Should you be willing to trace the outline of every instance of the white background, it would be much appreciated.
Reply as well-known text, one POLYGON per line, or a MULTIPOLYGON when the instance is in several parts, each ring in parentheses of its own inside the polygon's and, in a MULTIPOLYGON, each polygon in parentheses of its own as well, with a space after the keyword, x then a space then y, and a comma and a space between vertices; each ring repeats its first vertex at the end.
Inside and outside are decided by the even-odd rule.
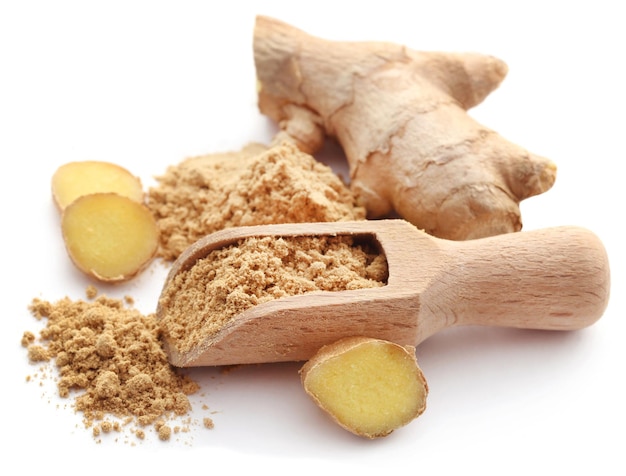
MULTIPOLYGON (((376 474, 391 468, 419 474, 625 474, 625 331, 623 223, 624 219, 625 34, 619 2, 372 1, 144 2, 0 1, 0 158, 2 166, 3 329, 0 333, 2 358, 3 467, 33 471, 49 469, 128 474, 270 470, 276 473, 355 468, 376 474), (273 16, 328 39, 392 41, 423 50, 476 51, 501 57, 511 69, 501 87, 470 113, 481 122, 532 151, 551 158, 559 167, 557 182, 551 191, 522 203, 525 230, 560 225, 580 225, 595 231, 606 244, 612 267, 612 297, 605 315, 591 328, 569 334, 467 327, 438 334, 417 347, 417 357, 431 387, 426 413, 387 438, 373 441, 359 439, 330 423, 302 392, 295 364, 256 366, 221 375, 215 368, 195 371, 203 390, 194 402, 198 418, 207 414, 199 409, 206 403, 216 424, 212 431, 197 427, 165 444, 152 437, 133 447, 134 438, 105 438, 97 445, 67 401, 57 398, 54 387, 25 381, 32 369, 19 342, 23 331, 39 329, 26 308, 33 297, 82 299, 87 281, 69 262, 60 235, 58 214, 50 198, 50 177, 64 162, 89 159, 113 161, 128 168, 150 186, 154 176, 188 156, 237 149, 250 141, 268 142, 275 127, 257 111, 252 46, 253 19, 257 13, 273 16)), ((156 264, 138 279, 125 285, 99 288, 112 296, 134 295, 141 311, 153 312, 165 269, 156 264)), ((330 147, 319 159, 332 157, 342 167, 340 150, 330 147)))

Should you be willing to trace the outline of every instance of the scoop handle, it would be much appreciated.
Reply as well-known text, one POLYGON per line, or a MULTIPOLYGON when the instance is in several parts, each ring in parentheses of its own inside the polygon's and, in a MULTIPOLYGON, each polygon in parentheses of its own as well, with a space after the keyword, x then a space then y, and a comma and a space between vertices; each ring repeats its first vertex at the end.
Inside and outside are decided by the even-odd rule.
POLYGON ((442 296, 438 301, 439 312, 446 313, 449 325, 482 325, 555 330, 574 330, 588 326, 601 317, 608 303, 610 287, 610 276, 608 256, 602 242, 593 232, 580 227, 565 226, 505 234, 483 239, 460 242, 445 242, 454 258, 448 270, 438 283, 442 296))

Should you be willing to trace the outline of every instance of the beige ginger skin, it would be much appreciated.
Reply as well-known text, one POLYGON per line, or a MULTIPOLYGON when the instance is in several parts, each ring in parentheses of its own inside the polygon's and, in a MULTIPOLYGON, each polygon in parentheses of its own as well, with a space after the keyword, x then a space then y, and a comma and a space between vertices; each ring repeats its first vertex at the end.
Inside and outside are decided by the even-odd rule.
POLYGON ((291 140, 302 150, 312 154, 319 150, 326 136, 335 137, 343 149, 349 165, 351 187, 370 218, 381 218, 395 213, 431 235, 452 240, 464 240, 517 231, 522 228, 519 201, 549 190, 556 178, 556 167, 550 160, 531 153, 471 118, 466 111, 481 103, 489 93, 498 87, 508 71, 507 65, 496 57, 473 53, 422 52, 385 42, 339 42, 317 38, 278 20, 261 16, 255 21, 254 56, 259 85, 258 104, 260 111, 275 121, 280 129, 274 141, 291 140))

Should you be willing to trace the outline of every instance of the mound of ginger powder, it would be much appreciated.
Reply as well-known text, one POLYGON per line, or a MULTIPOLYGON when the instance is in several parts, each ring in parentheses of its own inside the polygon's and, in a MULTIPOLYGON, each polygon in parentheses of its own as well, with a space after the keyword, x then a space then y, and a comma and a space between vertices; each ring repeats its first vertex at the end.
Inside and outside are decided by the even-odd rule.
POLYGON ((331 168, 288 143, 268 147, 260 144, 250 144, 236 152, 219 153, 189 158, 174 166, 169 167, 164 175, 157 177, 158 184, 149 190, 147 204, 157 220, 160 236, 159 256, 166 260, 174 260, 189 246, 207 234, 230 227, 284 223, 329 222, 366 219, 365 209, 356 204, 356 200, 349 188, 331 168))

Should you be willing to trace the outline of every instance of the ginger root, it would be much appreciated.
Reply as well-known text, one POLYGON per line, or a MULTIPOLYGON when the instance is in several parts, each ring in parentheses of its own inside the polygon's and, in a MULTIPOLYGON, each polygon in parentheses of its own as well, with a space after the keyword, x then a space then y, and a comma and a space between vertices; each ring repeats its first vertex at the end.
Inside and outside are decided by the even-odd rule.
POLYGON ((386 436, 421 415, 425 409, 428 386, 415 357, 415 349, 411 346, 403 346, 387 341, 365 337, 354 337, 343 339, 321 348, 301 369, 301 378, 304 389, 320 408, 330 415, 340 426, 357 435, 372 439, 386 436))
POLYGON ((142 202, 144 198, 144 192, 140 179, 132 174, 126 169, 116 164, 100 161, 80 161, 66 163, 58 168, 52 176, 52 194, 55 203, 61 212, 71 203, 79 197, 87 194, 113 192, 130 198, 138 202, 142 202))
POLYGON ((63 212, 61 226, 66 248, 71 259, 78 268, 89 276, 105 282, 119 282, 127 280, 135 276, 151 261, 157 250, 159 233, 156 222, 151 212, 145 205, 125 196, 114 193, 94 193, 81 196, 68 205, 63 212))
POLYGON ((343 148, 349 165, 351 186, 361 206, 366 208, 370 219, 396 214, 432 235, 453 240, 470 239, 521 230, 522 224, 519 204, 521 200, 548 191, 555 181, 556 166, 548 159, 532 154, 478 123, 467 114, 468 109, 477 105, 500 84, 508 70, 505 63, 493 57, 474 53, 420 52, 403 46, 380 42, 340 42, 321 39, 272 18, 258 16, 254 36, 254 56, 258 82, 258 105, 261 112, 277 122, 280 129, 275 141, 292 140, 306 153, 314 154, 321 147, 326 136, 335 137, 343 148))

